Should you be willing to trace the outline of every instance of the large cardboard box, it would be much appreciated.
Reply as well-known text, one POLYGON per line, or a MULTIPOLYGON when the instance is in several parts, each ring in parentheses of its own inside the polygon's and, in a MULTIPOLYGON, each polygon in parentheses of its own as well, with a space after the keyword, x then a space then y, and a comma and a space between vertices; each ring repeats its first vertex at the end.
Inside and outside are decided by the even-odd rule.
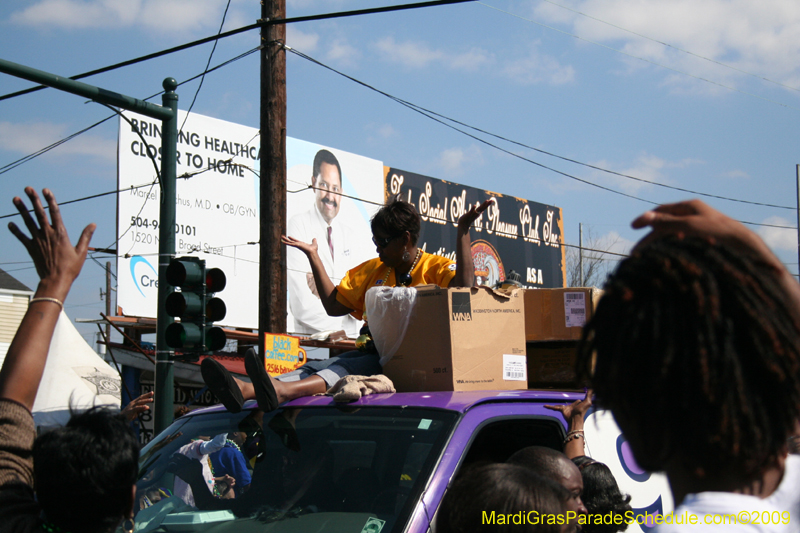
POLYGON ((538 341, 556 341, 577 340, 581 338, 583 324, 591 317, 599 299, 602 294, 602 290, 593 287, 580 288, 528 289, 524 291, 525 323, 525 333, 527 342, 538 341))
POLYGON ((575 369, 577 341, 564 341, 560 342, 527 342, 527 350, 528 385, 530 389, 540 388, 571 388, 578 389, 584 386, 577 381, 575 369))
POLYGON ((487 288, 444 288, 428 285, 417 287, 417 299, 405 337, 395 355, 383 365, 384 374, 392 380, 398 392, 437 391, 503 390, 527 389, 523 301, 520 290, 506 295, 487 288))

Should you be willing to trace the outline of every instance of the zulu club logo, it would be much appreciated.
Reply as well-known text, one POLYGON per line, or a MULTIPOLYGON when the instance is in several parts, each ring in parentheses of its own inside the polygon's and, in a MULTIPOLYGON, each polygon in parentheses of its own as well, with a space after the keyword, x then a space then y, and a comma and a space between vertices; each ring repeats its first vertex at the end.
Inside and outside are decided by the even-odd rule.
POLYGON ((156 271, 150 263, 143 257, 136 255, 138 256, 133 256, 130 262, 130 270, 132 278, 136 287, 142 296, 147 297, 141 288, 158 287, 158 276, 156 271), (136 270, 139 265, 144 265, 138 268, 139 272, 138 278, 136 270))
POLYGON ((470 292, 453 292, 451 295, 452 317, 452 321, 472 321, 472 317, 470 296, 470 292))

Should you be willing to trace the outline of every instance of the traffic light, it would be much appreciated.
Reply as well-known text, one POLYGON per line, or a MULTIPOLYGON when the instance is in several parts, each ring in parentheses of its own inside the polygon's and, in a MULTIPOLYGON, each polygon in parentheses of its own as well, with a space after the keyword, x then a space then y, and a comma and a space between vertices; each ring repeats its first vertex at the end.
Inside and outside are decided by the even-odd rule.
POLYGON ((167 326, 165 333, 165 342, 171 348, 182 350, 185 358, 195 359, 202 354, 207 354, 225 347, 226 337, 221 327, 211 325, 226 316, 226 307, 224 302, 212 294, 224 290, 226 283, 225 273, 217 268, 206 269, 205 261, 195 257, 182 257, 171 260, 166 271, 166 282, 177 289, 166 298, 166 314, 181 320, 167 326))

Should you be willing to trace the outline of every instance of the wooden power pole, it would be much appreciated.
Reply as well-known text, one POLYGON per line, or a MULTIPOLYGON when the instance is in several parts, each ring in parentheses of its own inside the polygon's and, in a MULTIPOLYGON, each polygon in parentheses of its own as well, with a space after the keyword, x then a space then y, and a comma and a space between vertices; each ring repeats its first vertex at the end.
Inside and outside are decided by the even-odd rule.
MULTIPOLYGON (((261 39, 260 156, 260 259, 259 292, 259 343, 263 349, 264 332, 277 333, 286 332, 287 302, 286 253, 279 239, 286 231, 286 117, 287 111, 286 88, 285 25, 263 25, 261 32, 261 39)), ((285 0, 262 0, 262 21, 285 19, 286 14, 285 0)))

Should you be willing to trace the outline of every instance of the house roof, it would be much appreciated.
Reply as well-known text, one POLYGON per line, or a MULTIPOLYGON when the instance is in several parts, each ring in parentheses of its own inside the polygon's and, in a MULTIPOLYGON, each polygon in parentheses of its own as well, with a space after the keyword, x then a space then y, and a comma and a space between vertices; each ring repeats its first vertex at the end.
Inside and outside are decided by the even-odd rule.
POLYGON ((31 289, 15 278, 6 272, 0 269, 0 289, 12 290, 17 291, 22 291, 33 292, 31 289))

